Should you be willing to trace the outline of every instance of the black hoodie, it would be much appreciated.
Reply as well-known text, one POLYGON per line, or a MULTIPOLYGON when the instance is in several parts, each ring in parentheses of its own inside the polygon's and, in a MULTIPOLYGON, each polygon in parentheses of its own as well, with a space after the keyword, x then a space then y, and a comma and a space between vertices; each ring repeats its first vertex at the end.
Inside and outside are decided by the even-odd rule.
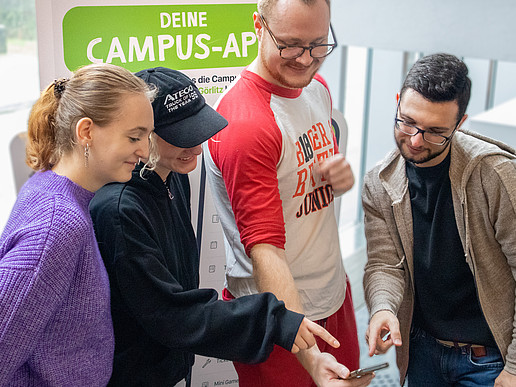
POLYGON ((137 166, 130 182, 108 184, 99 190, 89 205, 100 250, 109 275, 111 291, 111 307, 115 336, 115 353, 112 377, 109 384, 115 386, 171 386, 185 378, 194 362, 194 354, 252 363, 265 361, 276 343, 290 351, 303 316, 287 310, 273 294, 267 293, 239 298, 230 302, 218 300, 218 293, 212 289, 199 289, 199 254, 190 216, 190 188, 188 176, 171 172, 168 177, 166 186, 156 172, 146 172, 145 180, 140 175, 141 166, 137 166))

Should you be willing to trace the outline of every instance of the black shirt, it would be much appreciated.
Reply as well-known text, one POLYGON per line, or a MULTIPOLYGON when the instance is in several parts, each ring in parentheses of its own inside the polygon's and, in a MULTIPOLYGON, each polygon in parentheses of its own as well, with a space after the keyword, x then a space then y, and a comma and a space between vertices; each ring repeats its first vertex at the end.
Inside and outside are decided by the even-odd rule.
POLYGON ((481 310, 473 276, 466 260, 455 219, 449 174, 450 153, 445 160, 436 166, 430 167, 418 167, 411 163, 406 163, 412 209, 414 244, 413 250, 414 260, 415 298, 414 324, 439 339, 497 347, 481 310))

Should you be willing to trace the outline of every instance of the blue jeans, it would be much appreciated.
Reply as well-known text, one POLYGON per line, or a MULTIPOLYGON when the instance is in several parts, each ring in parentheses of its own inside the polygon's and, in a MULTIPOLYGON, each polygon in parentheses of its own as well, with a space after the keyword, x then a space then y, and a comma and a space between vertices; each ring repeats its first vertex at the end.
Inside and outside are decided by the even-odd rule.
POLYGON ((410 348, 408 374, 408 387, 432 386, 437 387, 451 386, 484 387, 493 386, 495 380, 503 369, 504 365, 502 356, 497 348, 486 347, 487 356, 475 357, 470 348, 450 348, 438 343, 436 339, 423 330, 416 328, 412 328, 410 340, 410 348))

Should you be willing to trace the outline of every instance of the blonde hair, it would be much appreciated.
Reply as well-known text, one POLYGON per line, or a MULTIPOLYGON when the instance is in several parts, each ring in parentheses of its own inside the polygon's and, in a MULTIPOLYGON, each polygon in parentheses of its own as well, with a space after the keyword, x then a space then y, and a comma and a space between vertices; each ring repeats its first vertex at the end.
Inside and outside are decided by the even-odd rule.
MULTIPOLYGON (((129 71, 121 67, 105 63, 87 65, 77 70, 70 79, 63 79, 57 80, 48 86, 43 92, 32 108, 29 118, 28 127, 28 142, 26 150, 26 162, 33 170, 47 170, 52 168, 61 158, 65 154, 71 151, 77 143, 75 129, 77 122, 84 117, 88 117, 99 126, 106 126, 115 119, 126 94, 131 93, 142 93, 152 102, 157 91, 129 71)), ((151 155, 149 159, 155 159, 155 155, 151 155)))
MULTIPOLYGON (((273 12, 273 8, 278 1, 279 0, 259 0, 257 4, 258 13, 262 16, 267 20, 270 18, 273 12)), ((299 0, 306 5, 311 6, 315 4, 317 0, 299 0)), ((330 0, 325 0, 326 3, 331 10, 331 7, 330 0)))
POLYGON ((159 149, 157 143, 156 137, 157 135, 153 132, 151 132, 149 138, 149 157, 146 163, 145 163, 140 171, 140 177, 145 178, 145 171, 150 171, 154 170, 160 158, 159 149))

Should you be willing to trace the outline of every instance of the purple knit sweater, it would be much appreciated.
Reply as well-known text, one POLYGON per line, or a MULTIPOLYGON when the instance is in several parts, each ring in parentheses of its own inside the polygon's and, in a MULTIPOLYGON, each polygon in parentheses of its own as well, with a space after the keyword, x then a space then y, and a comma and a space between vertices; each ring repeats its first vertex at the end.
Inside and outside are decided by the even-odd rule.
POLYGON ((19 194, 5 229, 0 238, 0 386, 105 386, 111 374, 114 345, 111 315, 108 277, 96 243, 88 206, 93 194, 64 177, 48 171, 35 174, 25 185, 19 194))

